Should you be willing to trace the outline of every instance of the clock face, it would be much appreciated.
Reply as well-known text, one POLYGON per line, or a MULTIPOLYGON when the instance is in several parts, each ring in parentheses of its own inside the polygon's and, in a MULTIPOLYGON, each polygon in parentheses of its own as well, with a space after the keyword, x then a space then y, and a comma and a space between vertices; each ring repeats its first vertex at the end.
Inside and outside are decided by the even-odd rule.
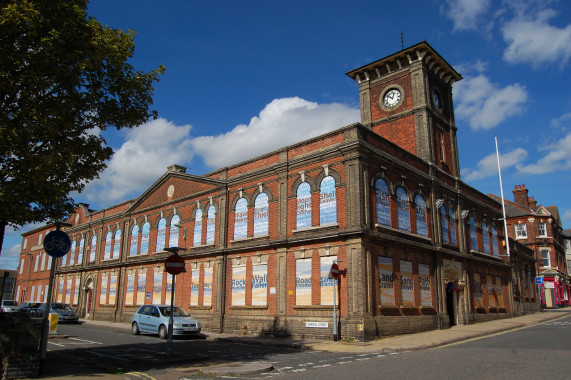
POLYGON ((436 90, 432 90, 432 98, 434 106, 438 109, 441 109, 441 100, 439 94, 436 90))
POLYGON ((386 92, 384 97, 383 102, 386 107, 395 107, 401 100, 401 93, 398 89, 394 88, 386 92))

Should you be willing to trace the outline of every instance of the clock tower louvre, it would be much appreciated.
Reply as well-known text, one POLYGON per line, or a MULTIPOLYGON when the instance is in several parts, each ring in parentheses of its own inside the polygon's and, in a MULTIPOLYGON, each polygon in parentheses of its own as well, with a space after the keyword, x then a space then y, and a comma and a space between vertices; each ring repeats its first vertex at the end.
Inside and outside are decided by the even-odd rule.
POLYGON ((460 176, 452 98, 452 84, 463 78, 426 42, 421 42, 384 58, 346 73, 350 77, 358 83, 360 95, 361 123, 376 133, 422 159, 434 164, 444 171, 456 177, 460 176))

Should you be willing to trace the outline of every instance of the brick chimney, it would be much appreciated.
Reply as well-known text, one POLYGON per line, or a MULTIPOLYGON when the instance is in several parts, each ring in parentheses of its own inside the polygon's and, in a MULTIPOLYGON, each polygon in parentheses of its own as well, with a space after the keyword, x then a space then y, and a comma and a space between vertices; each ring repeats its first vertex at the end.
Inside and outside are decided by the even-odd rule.
POLYGON ((514 195, 514 201, 515 203, 525 207, 530 207, 528 200, 528 188, 527 190, 524 184, 521 185, 516 185, 514 186, 514 190, 512 191, 514 195))
POLYGON ((528 198, 529 207, 534 210, 535 210, 537 206, 537 202, 534 198, 534 196, 530 196, 532 197, 528 198))

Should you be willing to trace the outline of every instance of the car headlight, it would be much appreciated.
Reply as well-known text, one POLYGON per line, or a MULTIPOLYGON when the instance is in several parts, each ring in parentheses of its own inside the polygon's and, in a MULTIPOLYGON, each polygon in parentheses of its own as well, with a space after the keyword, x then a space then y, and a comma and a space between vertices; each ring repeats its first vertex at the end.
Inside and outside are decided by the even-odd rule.
POLYGON ((180 323, 175 323, 172 325, 176 328, 181 328, 182 326, 182 324, 180 323))

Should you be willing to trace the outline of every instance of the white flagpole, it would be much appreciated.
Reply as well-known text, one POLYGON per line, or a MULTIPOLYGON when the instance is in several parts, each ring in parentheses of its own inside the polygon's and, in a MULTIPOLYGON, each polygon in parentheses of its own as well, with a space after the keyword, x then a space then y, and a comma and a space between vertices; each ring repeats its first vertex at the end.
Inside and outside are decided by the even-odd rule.
POLYGON ((504 227, 505 240, 506 244, 506 255, 509 259, 510 255, 509 238, 508 232, 506 215, 503 188, 501 173, 500 160, 499 151, 498 147, 497 136, 495 136, 495 140, 497 159, 499 177, 501 193, 502 207, 504 227))

